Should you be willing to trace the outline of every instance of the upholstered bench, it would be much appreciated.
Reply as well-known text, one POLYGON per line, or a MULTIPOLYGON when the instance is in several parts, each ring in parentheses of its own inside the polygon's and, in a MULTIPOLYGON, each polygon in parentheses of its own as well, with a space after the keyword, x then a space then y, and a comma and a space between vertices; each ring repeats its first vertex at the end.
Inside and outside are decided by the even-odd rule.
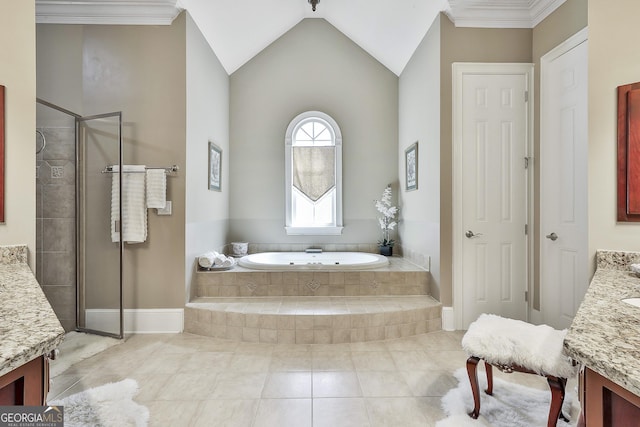
POLYGON ((577 374, 576 364, 563 352, 563 341, 567 330, 556 330, 546 325, 534 325, 521 321, 483 313, 469 328, 462 340, 462 346, 469 356, 466 365, 474 400, 474 409, 469 415, 475 419, 480 415, 480 399, 477 372, 477 366, 480 360, 484 360, 487 379, 487 394, 493 395, 493 366, 506 373, 519 372, 536 374, 546 377, 551 391, 551 401, 547 426, 556 426, 559 415, 566 419, 561 413, 567 379, 577 374))

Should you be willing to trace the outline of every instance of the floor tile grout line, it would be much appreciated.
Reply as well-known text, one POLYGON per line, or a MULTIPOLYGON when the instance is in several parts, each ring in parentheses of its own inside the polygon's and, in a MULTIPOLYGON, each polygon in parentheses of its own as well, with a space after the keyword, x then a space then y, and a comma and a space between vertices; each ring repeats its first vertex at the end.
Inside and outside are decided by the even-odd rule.
MULTIPOLYGON (((374 352, 381 352, 390 357, 385 366, 381 365, 391 375, 401 375, 400 362, 393 356, 393 352, 417 351, 424 352, 429 350, 454 354, 460 352, 461 348, 454 348, 446 341, 459 341, 459 335, 454 335, 449 339, 447 334, 439 333, 433 337, 444 336, 446 339, 438 338, 432 341, 427 334, 421 335, 422 340, 414 339, 402 339, 390 340, 395 346, 388 345, 389 341, 366 342, 355 345, 352 343, 339 349, 338 353, 346 354, 352 366, 346 372, 342 361, 336 362, 337 366, 332 366, 333 362, 329 362, 324 366, 318 366, 333 368, 328 370, 319 370, 313 366, 313 356, 322 352, 331 353, 331 347, 323 345, 313 346, 265 346, 258 344, 245 347, 236 347, 230 351, 229 340, 219 340, 215 338, 188 336, 188 344, 183 346, 183 339, 176 336, 165 337, 159 337, 154 345, 151 339, 137 340, 131 342, 132 346, 126 353, 139 352, 138 356, 144 356, 145 352, 155 358, 160 352, 166 352, 168 346, 173 358, 178 359, 181 355, 187 358, 201 352, 222 354, 248 354, 259 355, 261 351, 266 351, 270 354, 269 363, 260 372, 264 374, 264 380, 259 398, 254 398, 253 415, 251 422, 252 426, 260 425, 260 420, 256 420, 261 403, 268 400, 305 399, 298 397, 279 397, 269 398, 263 395, 270 375, 279 372, 307 372, 312 380, 310 386, 311 392, 309 405, 312 424, 322 422, 314 412, 321 399, 336 399, 337 402, 360 399, 366 412, 367 422, 371 425, 380 414, 365 402, 370 402, 376 398, 395 399, 399 401, 422 398, 414 394, 406 396, 364 396, 363 377, 365 370, 356 368, 353 357, 354 353, 361 352, 365 356, 374 352), (316 391, 313 380, 314 376, 326 372, 341 372, 354 373, 361 395, 356 397, 348 397, 314 396, 316 391), (271 366, 274 354, 285 354, 296 349, 303 349, 300 355, 306 354, 311 360, 312 366, 304 370, 292 370, 272 371, 271 366)), ((109 372, 115 374, 117 370, 117 364, 110 363, 109 372)), ((118 353, 104 358, 108 361, 120 356, 125 353, 118 353)), ((204 400, 197 405, 201 413, 204 406, 204 400)), ((197 423, 197 413, 192 424, 197 423)), ((447 367, 442 371, 450 371, 447 367)), ((407 383, 403 376, 402 382, 407 383)), ((438 394, 432 397, 442 397, 438 394)), ((90 384, 85 384, 87 389, 90 384)))

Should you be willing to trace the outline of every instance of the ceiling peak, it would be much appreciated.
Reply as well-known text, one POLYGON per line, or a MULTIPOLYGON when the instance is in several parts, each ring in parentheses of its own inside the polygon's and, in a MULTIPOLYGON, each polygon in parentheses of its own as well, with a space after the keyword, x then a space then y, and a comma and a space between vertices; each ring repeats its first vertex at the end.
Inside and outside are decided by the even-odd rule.
POLYGON ((184 10, 188 11, 227 72, 231 74, 254 56, 305 18, 322 18, 326 20, 397 75, 400 75, 437 15, 443 10, 457 27, 511 28, 533 28, 567 0, 407 0, 400 2, 396 0, 322 0, 322 7, 316 7, 321 0, 272 0, 260 2, 253 0, 35 0, 37 23, 59 24, 168 25, 184 10))

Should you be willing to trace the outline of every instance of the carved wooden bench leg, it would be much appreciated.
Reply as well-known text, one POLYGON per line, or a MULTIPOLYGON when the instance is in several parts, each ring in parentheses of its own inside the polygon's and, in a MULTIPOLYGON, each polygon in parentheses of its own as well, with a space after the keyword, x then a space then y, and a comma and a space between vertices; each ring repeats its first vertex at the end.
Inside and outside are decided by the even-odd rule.
MULTIPOLYGON (((561 414, 565 393, 565 389, 566 379, 551 376, 547 376, 547 381, 551 391, 551 401, 547 426, 550 427, 555 427, 558 419, 561 414)), ((566 419, 563 414, 562 415, 563 419, 566 419)))
POLYGON ((491 395, 492 395, 493 387, 493 375, 492 368, 493 368, 491 364, 488 364, 485 360, 485 365, 487 381, 487 385, 486 394, 491 395))
POLYGON ((477 374, 477 366, 480 359, 477 357, 472 356, 468 358, 466 365, 469 379, 474 400, 474 407, 473 411, 469 414, 473 419, 477 419, 479 415, 480 411, 480 401, 479 388, 477 374))

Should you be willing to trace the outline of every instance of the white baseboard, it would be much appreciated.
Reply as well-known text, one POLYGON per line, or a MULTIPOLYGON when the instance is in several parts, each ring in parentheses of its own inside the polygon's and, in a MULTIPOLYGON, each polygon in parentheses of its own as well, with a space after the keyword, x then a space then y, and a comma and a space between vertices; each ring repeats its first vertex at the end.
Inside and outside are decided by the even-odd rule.
MULTIPOLYGON (((184 309, 124 309, 124 329, 125 333, 179 333, 183 332, 184 326, 184 309)), ((113 309, 86 309, 86 328, 90 329, 114 332, 119 332, 119 310, 113 309)))
POLYGON ((453 307, 442 307, 442 329, 446 331, 456 331, 455 324, 455 320, 453 307))

